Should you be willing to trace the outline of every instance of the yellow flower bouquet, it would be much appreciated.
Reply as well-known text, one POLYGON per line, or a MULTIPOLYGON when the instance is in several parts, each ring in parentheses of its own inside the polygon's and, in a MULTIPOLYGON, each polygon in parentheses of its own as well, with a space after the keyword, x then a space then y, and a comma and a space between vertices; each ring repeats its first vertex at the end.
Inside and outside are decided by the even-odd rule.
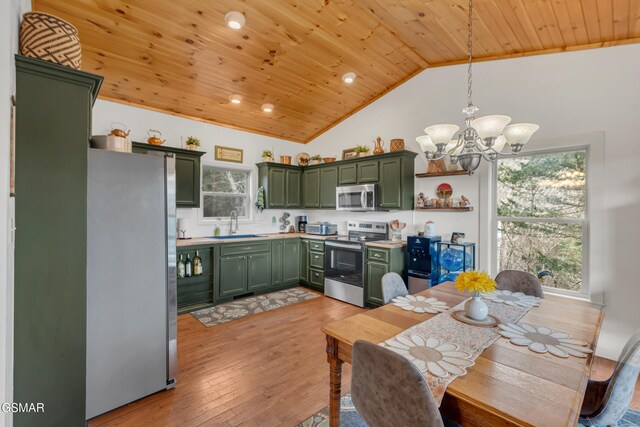
POLYGON ((487 273, 479 271, 468 271, 458 275, 455 281, 455 287, 460 292, 470 292, 477 296, 481 293, 488 293, 493 292, 496 288, 496 283, 487 273))

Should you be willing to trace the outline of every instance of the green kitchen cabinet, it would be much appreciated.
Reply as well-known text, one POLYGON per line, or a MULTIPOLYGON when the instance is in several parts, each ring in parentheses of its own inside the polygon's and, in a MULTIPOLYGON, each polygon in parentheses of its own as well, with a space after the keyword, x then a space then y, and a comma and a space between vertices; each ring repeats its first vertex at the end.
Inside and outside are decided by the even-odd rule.
POLYGON ((357 183, 357 163, 349 163, 351 164, 339 165, 338 168, 338 184, 342 186, 343 185, 349 185, 357 183))
POLYGON ((369 304, 376 305, 383 305, 383 299, 381 282, 383 276, 389 272, 389 265, 385 263, 371 262, 370 260, 367 264, 367 278, 368 284, 366 292, 366 300, 369 304))
POLYGON ((300 248, 299 250, 300 240, 296 238, 285 239, 283 245, 282 275, 282 280, 285 285, 298 283, 300 274, 300 248))
POLYGON ((299 166, 278 164, 276 163, 264 162, 258 164, 258 185, 264 187, 265 193, 265 208, 269 209, 290 208, 299 208, 303 207, 302 192, 303 183, 302 178, 302 170, 299 166))
POLYGON ((213 267, 214 247, 210 245, 194 245, 192 246, 181 246, 177 247, 177 256, 179 260, 181 255, 184 262, 188 254, 191 261, 195 256, 197 250, 202 261, 203 270, 201 275, 197 276, 187 277, 177 279, 177 303, 178 313, 181 314, 213 305, 215 296, 214 291, 214 271, 213 267))
POLYGON ((265 253, 252 254, 247 256, 247 286, 249 292, 265 289, 271 286, 271 252, 263 252, 265 253))
POLYGON ((362 161, 357 164, 357 180, 358 184, 378 183, 379 179, 379 164, 378 160, 371 160, 369 161, 362 161))
POLYGON ((320 202, 319 207, 323 209, 336 209, 336 188, 338 185, 338 167, 334 166, 325 166, 319 169, 320 173, 320 195, 319 200, 320 202))
POLYGON ((175 157, 176 179, 176 206, 180 208, 195 207, 200 207, 201 173, 201 158, 205 153, 200 151, 188 150, 162 145, 154 145, 136 142, 132 142, 132 152, 143 154, 163 152, 168 153, 172 153, 175 157))
POLYGON ((300 270, 299 268, 300 274, 299 279, 302 284, 307 284, 309 280, 309 241, 306 239, 301 239, 300 242, 300 270))
POLYGON ((308 253, 306 258, 307 264, 307 274, 306 272, 307 281, 306 286, 317 291, 322 292, 324 291, 324 269, 325 249, 325 245, 324 241, 315 239, 301 239, 308 244, 308 253))
POLYGON ((219 263, 219 296, 222 298, 242 294, 247 292, 247 259, 246 255, 234 255, 221 257, 219 263))
POLYGON ((13 372, 13 402, 42 403, 47 412, 17 412, 12 415, 14 427, 35 426, 85 426, 86 422, 87 272, 87 222, 88 154, 92 108, 102 82, 102 77, 41 60, 16 55, 15 176, 15 244, 13 312, 13 372))
POLYGON ((394 272, 404 276, 405 256, 404 247, 391 248, 375 247, 367 246, 366 254, 367 264, 366 270, 367 274, 365 288, 365 300, 368 306, 375 307, 383 305, 382 284, 382 277, 387 273, 394 272))
POLYGON ((320 168, 314 168, 316 169, 305 170, 303 174, 303 208, 320 208, 320 168))
POLYGON ((272 264, 271 271, 271 281, 273 286, 277 287, 283 285, 283 273, 282 266, 284 249, 284 245, 283 240, 276 240, 271 243, 272 264))
POLYGON ((379 160, 378 204, 380 210, 395 209, 409 210, 414 208, 414 163, 415 153, 405 151, 400 155, 384 157, 379 160))

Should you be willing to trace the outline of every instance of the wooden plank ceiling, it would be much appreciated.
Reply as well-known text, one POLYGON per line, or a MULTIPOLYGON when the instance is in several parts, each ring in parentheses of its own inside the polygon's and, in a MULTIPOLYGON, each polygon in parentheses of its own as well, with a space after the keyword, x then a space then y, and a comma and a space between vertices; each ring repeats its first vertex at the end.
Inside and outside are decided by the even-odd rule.
MULTIPOLYGON (((33 8, 62 17, 78 27, 83 49, 83 70, 106 76, 101 98, 145 107, 199 120, 298 142, 307 142, 426 68, 463 62, 466 58, 467 0, 154 0, 33 0, 33 8), (244 13, 247 22, 241 30, 232 30, 225 25, 224 15, 233 9, 244 13), (355 83, 347 85, 340 80, 348 70, 358 73, 355 83), (240 105, 231 104, 227 98, 232 94, 240 94, 245 98, 240 105), (276 104, 273 113, 261 112, 262 103, 276 104)), ((494 59, 640 42, 640 0, 474 0, 474 57, 479 60, 494 59)))

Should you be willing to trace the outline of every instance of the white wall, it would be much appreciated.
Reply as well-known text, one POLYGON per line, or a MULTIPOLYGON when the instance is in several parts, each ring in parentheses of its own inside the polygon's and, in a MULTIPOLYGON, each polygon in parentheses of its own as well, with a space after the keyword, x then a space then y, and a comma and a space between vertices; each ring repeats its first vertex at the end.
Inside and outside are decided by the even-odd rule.
MULTIPOLYGON (((604 208, 604 219, 590 226, 605 230, 605 271, 595 275, 607 277, 604 293, 607 310, 598 349, 599 354, 616 358, 627 338, 640 326, 638 307, 640 299, 640 284, 637 278, 637 243, 640 239, 640 169, 637 164, 640 159, 640 44, 474 64, 474 102, 480 109, 479 115, 507 113, 516 122, 527 121, 540 124, 541 128, 530 144, 530 149, 536 149, 536 140, 546 140, 600 131, 605 133, 605 194, 602 199, 590 201, 604 208)), ((414 140, 427 125, 446 122, 463 125, 462 107, 466 106, 466 65, 428 69, 313 141, 307 147, 310 153, 330 154, 338 152, 346 146, 371 141, 378 135, 387 141, 392 138, 404 138, 414 150, 418 150, 414 140)), ((470 240, 477 240, 479 234, 479 214, 446 213, 434 214, 421 212, 414 215, 417 223, 429 218, 434 220, 443 234, 454 229, 467 232, 470 240)), ((465 193, 477 207, 482 172, 472 177, 447 178, 456 193, 465 193)), ((439 179, 415 180, 419 191, 432 192, 439 179)), ((416 169, 424 168, 423 159, 416 160, 416 169)))
MULTIPOLYGON (((0 7, 0 402, 9 402, 12 398, 13 314, 13 243, 10 238, 10 218, 12 217, 13 203, 9 196, 9 153, 11 104, 10 99, 15 92, 15 74, 14 55, 17 51, 18 43, 18 31, 21 14, 32 9, 29 0, 10 0, 1 2, 0 7)), ((0 427, 11 425, 11 414, 0 414, 0 427)))

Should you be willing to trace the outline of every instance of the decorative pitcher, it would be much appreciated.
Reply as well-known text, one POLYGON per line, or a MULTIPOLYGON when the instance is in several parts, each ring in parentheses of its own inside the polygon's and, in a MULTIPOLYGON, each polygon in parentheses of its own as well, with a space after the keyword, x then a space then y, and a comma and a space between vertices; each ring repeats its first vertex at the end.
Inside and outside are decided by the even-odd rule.
POLYGON ((373 153, 374 155, 383 154, 385 151, 383 147, 384 147, 384 143, 380 137, 377 137, 375 143, 375 147, 373 151, 373 153))

